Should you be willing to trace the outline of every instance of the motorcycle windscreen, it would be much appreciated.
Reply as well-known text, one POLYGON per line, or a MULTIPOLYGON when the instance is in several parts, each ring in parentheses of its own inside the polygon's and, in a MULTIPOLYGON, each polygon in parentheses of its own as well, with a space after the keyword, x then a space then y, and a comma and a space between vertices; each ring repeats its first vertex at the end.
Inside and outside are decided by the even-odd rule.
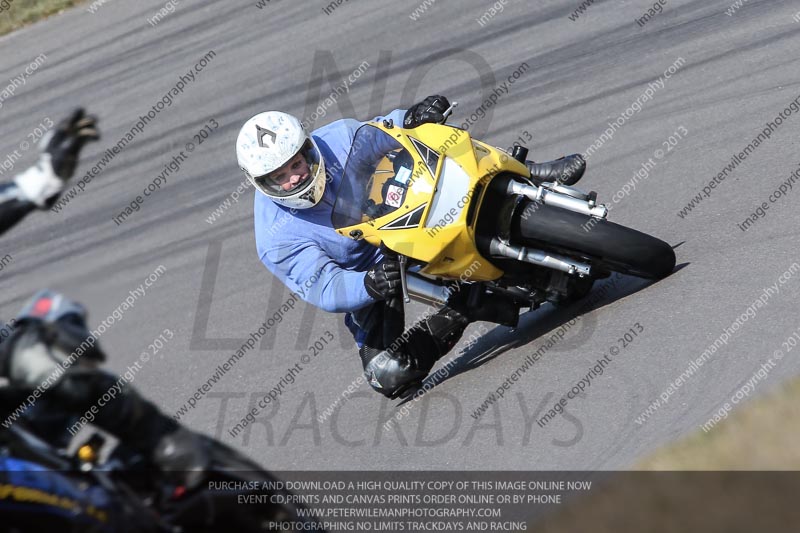
POLYGON ((346 162, 343 176, 336 198, 332 216, 333 227, 337 229, 363 223, 390 214, 402 206, 411 181, 414 162, 407 150, 395 139, 383 131, 371 125, 364 125, 357 130, 346 162))

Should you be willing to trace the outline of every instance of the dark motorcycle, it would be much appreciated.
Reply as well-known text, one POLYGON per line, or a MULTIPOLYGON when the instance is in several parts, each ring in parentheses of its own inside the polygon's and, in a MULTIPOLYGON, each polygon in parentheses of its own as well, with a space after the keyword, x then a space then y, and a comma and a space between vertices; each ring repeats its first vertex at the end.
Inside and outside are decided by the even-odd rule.
POLYGON ((193 488, 182 485, 175 476, 155 469, 141 455, 129 451, 122 445, 114 446, 99 433, 92 433, 80 442, 73 453, 52 446, 24 428, 22 423, 15 423, 3 433, 0 449, 0 527, 4 532, 17 533, 32 531, 85 532, 156 532, 207 533, 223 531, 252 532, 322 530, 315 520, 298 511, 302 506, 293 503, 289 492, 274 489, 281 486, 271 474, 233 449, 210 438, 202 437, 210 455, 210 463, 202 472, 202 481, 193 488), (243 505, 238 498, 257 493, 259 503, 243 505))

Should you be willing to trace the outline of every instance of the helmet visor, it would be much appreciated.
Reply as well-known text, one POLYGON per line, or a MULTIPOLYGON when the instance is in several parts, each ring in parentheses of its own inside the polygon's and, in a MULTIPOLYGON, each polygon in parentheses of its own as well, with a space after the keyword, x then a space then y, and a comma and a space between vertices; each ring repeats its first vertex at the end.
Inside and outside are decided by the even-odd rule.
POLYGON ((279 168, 265 175, 254 177, 254 181, 260 190, 269 196, 276 197, 286 197, 301 194, 314 186, 319 170, 321 155, 309 138, 297 153, 279 168))

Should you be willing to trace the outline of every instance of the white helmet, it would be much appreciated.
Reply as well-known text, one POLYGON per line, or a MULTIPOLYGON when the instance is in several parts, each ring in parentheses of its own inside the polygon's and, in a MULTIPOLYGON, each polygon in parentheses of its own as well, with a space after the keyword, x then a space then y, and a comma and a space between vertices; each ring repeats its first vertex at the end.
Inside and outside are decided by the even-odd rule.
POLYGON ((244 124, 238 135, 236 146, 238 165, 257 189, 274 201, 295 209, 304 209, 312 207, 320 201, 324 192, 326 180, 324 160, 315 142, 305 130, 298 119, 288 114, 275 111, 270 111, 256 114, 244 124), (283 166, 298 153, 302 154, 309 167, 309 177, 292 188, 286 189, 270 178, 269 174, 283 166))

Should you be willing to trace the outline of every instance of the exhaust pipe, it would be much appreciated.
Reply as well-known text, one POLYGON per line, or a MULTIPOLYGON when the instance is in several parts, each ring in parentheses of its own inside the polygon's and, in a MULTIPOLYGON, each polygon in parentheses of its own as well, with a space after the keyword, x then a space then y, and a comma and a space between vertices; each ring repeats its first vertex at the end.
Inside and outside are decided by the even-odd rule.
POLYGON ((446 302, 451 293, 448 287, 439 283, 435 283, 424 277, 413 272, 406 272, 408 293, 411 298, 417 301, 435 306, 442 305, 446 302))

